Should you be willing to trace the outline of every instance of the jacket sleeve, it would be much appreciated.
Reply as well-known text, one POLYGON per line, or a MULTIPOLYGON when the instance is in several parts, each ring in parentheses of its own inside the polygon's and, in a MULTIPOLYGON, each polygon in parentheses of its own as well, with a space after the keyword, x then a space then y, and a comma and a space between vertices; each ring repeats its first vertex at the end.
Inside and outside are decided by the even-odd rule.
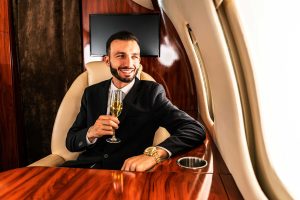
POLYGON ((183 111, 174 106, 166 96, 163 87, 157 84, 154 90, 154 95, 153 104, 155 116, 158 121, 159 126, 161 126, 167 129, 171 135, 171 136, 164 141, 158 145, 167 149, 172 153, 172 155, 176 154, 185 150, 187 150, 202 144, 206 137, 205 130, 204 126, 183 111))
POLYGON ((88 130, 87 123, 87 106, 86 93, 86 89, 82 97, 80 111, 77 116, 73 124, 69 130, 67 135, 66 142, 66 146, 69 151, 73 152, 77 152, 85 150, 88 145, 87 146, 86 135, 88 130))

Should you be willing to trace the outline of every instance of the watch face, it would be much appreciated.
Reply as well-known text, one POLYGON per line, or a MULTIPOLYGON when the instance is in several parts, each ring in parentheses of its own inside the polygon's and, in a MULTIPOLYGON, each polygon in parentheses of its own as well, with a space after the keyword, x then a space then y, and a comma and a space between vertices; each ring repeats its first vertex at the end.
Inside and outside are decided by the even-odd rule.
POLYGON ((146 147, 145 154, 152 156, 156 151, 156 147, 148 147, 147 149, 146 147))
POLYGON ((153 155, 156 150, 155 148, 151 148, 150 150, 150 154, 153 155))

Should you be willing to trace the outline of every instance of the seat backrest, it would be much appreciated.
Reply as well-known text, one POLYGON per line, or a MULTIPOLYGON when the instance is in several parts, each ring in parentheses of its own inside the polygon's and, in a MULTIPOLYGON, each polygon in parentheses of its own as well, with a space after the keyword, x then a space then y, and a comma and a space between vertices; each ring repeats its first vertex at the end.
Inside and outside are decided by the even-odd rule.
MULTIPOLYGON (((112 77, 109 67, 102 61, 95 61, 90 63, 86 64, 86 71, 79 75, 75 80, 65 95, 58 110, 57 114, 53 128, 51 146, 52 154, 56 154, 62 157, 66 160, 73 160, 78 157, 79 153, 73 153, 67 150, 65 146, 65 142, 68 130, 72 125, 80 109, 81 100, 84 90, 86 87, 108 79, 112 77)), ((154 139, 153 144, 154 145, 158 144, 164 140, 170 135, 166 129, 161 127, 156 131, 154 139)), ((138 79, 145 80, 155 81, 150 75, 142 71, 142 66, 141 66, 137 75, 138 79)))

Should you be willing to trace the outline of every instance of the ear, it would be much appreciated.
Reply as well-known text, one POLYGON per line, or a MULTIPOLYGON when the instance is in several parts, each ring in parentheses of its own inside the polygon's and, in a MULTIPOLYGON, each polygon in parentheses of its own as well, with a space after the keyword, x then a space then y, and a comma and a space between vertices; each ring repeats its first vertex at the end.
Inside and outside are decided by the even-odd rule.
POLYGON ((107 55, 103 57, 104 62, 108 65, 110 64, 109 59, 109 55, 108 57, 107 55))

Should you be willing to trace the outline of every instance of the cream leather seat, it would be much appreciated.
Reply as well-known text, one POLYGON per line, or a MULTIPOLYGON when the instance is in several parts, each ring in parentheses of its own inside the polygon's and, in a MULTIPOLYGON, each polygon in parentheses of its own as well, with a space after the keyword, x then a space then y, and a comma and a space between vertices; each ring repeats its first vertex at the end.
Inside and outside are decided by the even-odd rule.
MULTIPOLYGON (((111 74, 108 66, 104 62, 100 61, 96 61, 87 64, 86 67, 87 70, 78 76, 73 83, 65 95, 62 101, 57 114, 54 125, 52 134, 51 147, 52 154, 49 155, 33 163, 28 166, 57 166, 63 163, 68 160, 74 160, 78 157, 79 153, 78 152, 74 153, 67 150, 65 146, 65 142, 67 133, 69 129, 73 123, 79 111, 81 102, 81 98, 86 87, 102 81, 111 78, 111 74)), ((168 131, 161 127, 156 131, 154 139, 153 145, 159 144, 161 142, 166 139, 169 135, 168 131)), ((137 76, 142 80, 146 80, 155 81, 150 75, 142 71, 142 67, 141 66, 137 76)))

